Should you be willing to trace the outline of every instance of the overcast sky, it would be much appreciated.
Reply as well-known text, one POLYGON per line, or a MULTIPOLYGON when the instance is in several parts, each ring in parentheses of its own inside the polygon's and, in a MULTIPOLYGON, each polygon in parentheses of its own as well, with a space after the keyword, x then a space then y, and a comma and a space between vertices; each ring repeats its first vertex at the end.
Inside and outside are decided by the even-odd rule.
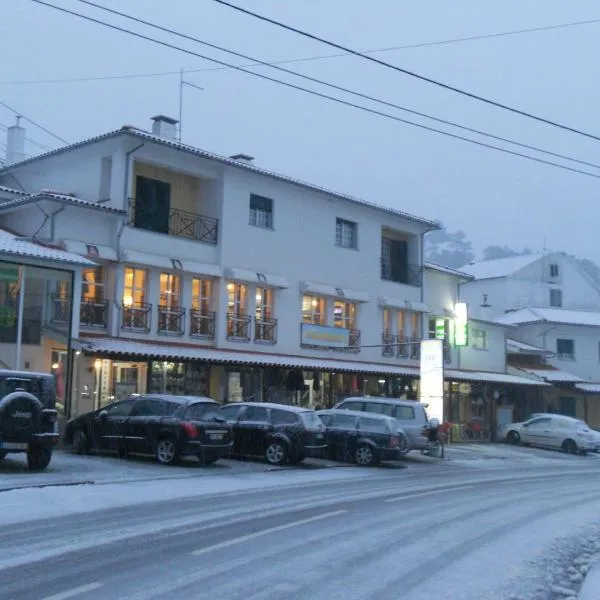
MULTIPOLYGON (((161 113, 178 118, 179 69, 199 70, 184 77, 207 91, 186 88, 184 93, 183 142, 225 155, 242 152, 255 156, 258 165, 375 202, 441 221, 451 230, 463 228, 479 250, 491 243, 563 250, 599 261, 597 206, 600 199, 600 180, 489 150, 317 98, 233 70, 215 69, 213 63, 138 39, 25 0, 0 1, 0 100, 68 141, 75 141, 129 124, 149 129, 151 116, 161 113), (50 81, 157 73, 161 75, 81 81, 50 81)), ((555 30, 381 52, 373 56, 538 115, 600 136, 600 85, 598 81, 599 23, 555 30)), ((598 0, 463 0, 459 2, 390 0, 237 0, 239 4, 356 49, 371 50, 600 18, 598 0)), ((282 65, 290 68, 404 106, 599 165, 599 169, 571 165, 600 175, 600 143, 519 117, 416 80, 357 57, 340 57, 282 65)), ((266 61, 329 55, 336 50, 242 15, 211 0, 96 0, 99 3, 266 61)), ((244 61, 132 23, 72 0, 47 0, 52 3, 114 23, 212 57, 241 65, 244 61)), ((28 137, 48 147, 61 143, 26 122, 28 137)), ((425 120, 357 99, 362 104, 420 122, 425 120)), ((15 115, 0 106, 0 127, 12 124, 15 115)), ((293 77, 260 67, 257 71, 290 81, 293 77)), ((40 151, 28 143, 28 154, 40 151)), ((298 85, 318 86, 297 80, 298 85)))

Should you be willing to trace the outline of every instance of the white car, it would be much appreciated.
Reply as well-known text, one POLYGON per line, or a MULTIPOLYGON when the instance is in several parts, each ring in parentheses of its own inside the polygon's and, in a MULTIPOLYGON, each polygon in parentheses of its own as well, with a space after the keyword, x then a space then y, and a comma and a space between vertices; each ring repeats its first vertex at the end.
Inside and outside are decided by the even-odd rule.
POLYGON ((554 414, 539 414, 523 422, 511 424, 504 429, 503 437, 507 443, 532 445, 556 449, 561 449, 566 452, 574 454, 583 454, 596 451, 598 447, 598 434, 589 428, 585 422, 575 418, 554 414))

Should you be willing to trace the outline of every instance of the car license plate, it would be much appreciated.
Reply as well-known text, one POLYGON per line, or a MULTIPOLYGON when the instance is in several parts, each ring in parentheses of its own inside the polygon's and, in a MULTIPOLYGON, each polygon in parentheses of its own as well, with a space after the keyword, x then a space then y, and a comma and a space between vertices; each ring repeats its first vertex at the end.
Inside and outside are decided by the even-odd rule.
POLYGON ((207 432, 210 440, 222 440, 224 435, 222 432, 207 432))
POLYGON ((1 449, 12 450, 27 450, 28 448, 28 444, 26 443, 18 443, 4 442, 0 442, 0 447, 1 449))
POLYGON ((317 439, 323 439, 324 435, 325 434, 319 433, 316 436, 317 439))

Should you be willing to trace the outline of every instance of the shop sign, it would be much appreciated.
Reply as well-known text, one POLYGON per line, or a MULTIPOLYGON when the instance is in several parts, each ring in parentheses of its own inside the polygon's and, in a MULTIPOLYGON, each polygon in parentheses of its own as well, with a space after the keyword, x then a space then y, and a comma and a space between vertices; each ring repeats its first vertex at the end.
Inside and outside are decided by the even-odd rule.
POLYGON ((445 339, 446 330, 445 323, 445 319, 441 318, 435 318, 435 339, 441 340, 445 339))
POLYGON ((422 341, 420 346, 420 402, 427 404, 427 411, 429 418, 436 418, 442 423, 444 414, 444 379, 443 356, 443 340, 430 339, 422 341))
POLYGON ((350 343, 350 330, 336 327, 302 323, 301 332, 301 344, 306 345, 318 346, 332 348, 342 348, 349 347, 350 343))
POLYGON ((455 346, 459 347, 468 345, 468 324, 467 303, 455 303, 454 334, 454 342, 455 346))

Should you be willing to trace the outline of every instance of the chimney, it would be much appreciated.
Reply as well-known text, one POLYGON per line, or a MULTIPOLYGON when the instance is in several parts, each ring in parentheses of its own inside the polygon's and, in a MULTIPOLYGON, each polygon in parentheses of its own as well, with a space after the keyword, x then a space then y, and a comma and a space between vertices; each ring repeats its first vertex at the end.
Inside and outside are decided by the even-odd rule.
POLYGON ((178 121, 169 117, 162 115, 159 115, 152 117, 153 124, 152 131, 153 135, 166 139, 173 140, 177 140, 177 127, 178 121))
POLYGON ((7 164, 13 164, 21 161, 25 159, 25 129, 20 126, 20 121, 21 117, 17 116, 17 123, 7 129, 6 158, 7 164))
POLYGON ((232 155, 229 157, 230 159, 249 164, 253 162, 255 158, 251 156, 243 153, 239 153, 239 154, 232 155))

